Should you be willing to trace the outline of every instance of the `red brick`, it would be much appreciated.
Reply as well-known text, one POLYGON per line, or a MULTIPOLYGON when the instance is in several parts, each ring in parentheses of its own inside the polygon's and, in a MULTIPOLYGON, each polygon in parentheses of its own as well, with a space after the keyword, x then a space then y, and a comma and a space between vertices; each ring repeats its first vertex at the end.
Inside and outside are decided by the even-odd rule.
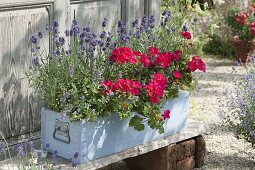
POLYGON ((177 170, 191 170, 195 167, 195 163, 194 156, 190 157, 189 157, 177 163, 177 170))
POLYGON ((204 164, 204 160, 206 153, 206 144, 204 138, 201 136, 199 136, 195 138, 196 143, 195 150, 195 167, 198 168, 202 167, 204 164))

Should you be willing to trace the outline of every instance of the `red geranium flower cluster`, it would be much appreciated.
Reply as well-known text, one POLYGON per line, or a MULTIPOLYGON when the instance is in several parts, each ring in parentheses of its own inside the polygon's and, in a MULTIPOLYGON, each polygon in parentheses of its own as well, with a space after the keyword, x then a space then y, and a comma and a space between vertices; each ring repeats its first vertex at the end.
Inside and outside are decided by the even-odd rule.
POLYGON ((202 59, 200 58, 202 57, 197 56, 193 56, 191 61, 188 62, 188 64, 189 70, 193 72, 197 70, 197 69, 204 72, 206 71, 206 66, 202 59))
POLYGON ((182 78, 182 77, 181 73, 177 70, 175 70, 174 69, 173 74, 176 79, 178 79, 182 78))
POLYGON ((160 52, 157 48, 153 47, 150 47, 149 50, 149 52, 152 57, 152 62, 154 66, 159 65, 162 67, 160 68, 165 68, 170 66, 173 61, 178 61, 176 62, 180 61, 180 56, 178 56, 182 54, 182 51, 181 50, 177 50, 173 53, 169 52, 160 53, 160 52))
POLYGON ((190 32, 186 31, 182 31, 180 34, 183 38, 190 39, 192 38, 192 36, 190 32))
POLYGON ((177 50, 173 52, 175 53, 167 52, 161 53, 158 48, 154 47, 150 47, 148 50, 148 52, 150 55, 151 56, 147 56, 146 54, 138 52, 139 51, 133 51, 127 47, 121 47, 119 48, 115 48, 112 53, 109 59, 110 62, 116 62, 120 64, 124 64, 128 62, 132 64, 136 64, 138 61, 139 60, 135 57, 139 56, 141 64, 145 67, 153 67, 157 65, 160 65, 162 69, 163 68, 169 67, 173 61, 180 61, 180 56, 182 53, 182 51, 181 50, 177 50))
POLYGON ((129 79, 118 79, 114 84, 111 80, 106 80, 101 83, 101 86, 105 89, 101 92, 105 95, 108 95, 116 91, 116 90, 120 90, 123 93, 131 93, 133 95, 139 95, 140 91, 140 87, 141 89, 142 87, 141 83, 137 81, 133 81, 129 79))
POLYGON ((128 62, 132 64, 136 64, 137 63, 137 59, 136 59, 135 55, 131 49, 127 47, 118 47, 120 48, 115 48, 112 53, 109 59, 110 62, 116 62, 120 64, 124 64, 128 62))
POLYGON ((248 23, 248 21, 249 13, 245 12, 241 12, 237 14, 235 19, 237 23, 237 24, 241 25, 241 26, 249 24, 248 23))
POLYGON ((152 78, 149 84, 145 85, 145 87, 144 87, 146 91, 150 98, 150 101, 155 104, 159 102, 159 98, 160 100, 164 95, 164 91, 166 88, 167 82, 167 78, 165 77, 160 73, 155 73, 152 78))
POLYGON ((142 87, 141 83, 137 81, 133 81, 129 79, 118 79, 115 84, 116 88, 118 89, 123 93, 131 93, 133 95, 139 95, 140 91, 140 87, 141 89, 142 87))

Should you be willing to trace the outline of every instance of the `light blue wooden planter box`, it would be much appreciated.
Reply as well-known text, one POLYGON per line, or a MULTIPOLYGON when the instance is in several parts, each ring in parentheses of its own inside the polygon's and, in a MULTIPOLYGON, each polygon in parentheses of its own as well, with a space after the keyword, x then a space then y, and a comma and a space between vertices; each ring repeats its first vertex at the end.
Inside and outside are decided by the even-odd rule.
POLYGON ((158 139, 180 132, 185 126, 187 121, 189 105, 188 96, 189 98, 189 93, 185 91, 181 91, 178 98, 167 101, 162 110, 162 114, 165 109, 171 109, 171 118, 166 121, 164 125, 165 130, 165 134, 160 134, 156 131, 145 125, 145 130, 139 132, 133 129, 133 127, 129 127, 129 119, 125 120, 120 120, 118 114, 114 114, 109 117, 103 118, 95 123, 87 122, 86 120, 82 121, 70 122, 68 117, 61 119, 60 114, 50 110, 43 108, 41 112, 41 132, 42 140, 44 147, 48 142, 49 146, 47 149, 50 152, 58 151, 58 156, 68 159, 72 159, 76 152, 79 152, 79 156, 76 160, 80 163, 85 163, 92 160, 119 152, 123 151, 129 148, 146 143, 146 142, 158 139))

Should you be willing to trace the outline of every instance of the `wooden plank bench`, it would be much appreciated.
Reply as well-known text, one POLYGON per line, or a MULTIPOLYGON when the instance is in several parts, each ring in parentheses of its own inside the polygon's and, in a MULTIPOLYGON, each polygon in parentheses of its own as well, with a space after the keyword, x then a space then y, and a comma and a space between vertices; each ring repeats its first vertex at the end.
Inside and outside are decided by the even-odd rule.
MULTIPOLYGON (((92 161, 85 164, 78 165, 76 169, 83 170, 92 170, 107 166, 107 165, 123 160, 125 161, 130 169, 149 170, 160 170, 185 169, 185 170, 196 167, 200 167, 203 165, 205 153, 205 143, 201 135, 205 134, 209 131, 208 126, 205 125, 192 120, 188 120, 187 126, 182 132, 157 140, 149 142, 143 145, 137 146, 115 154, 92 161)), ((70 161, 68 160, 61 159, 61 169, 70 169, 70 161)), ((7 163, 10 164, 10 160, 0 161, 0 170, 8 170, 7 163)), ((17 159, 14 158, 14 162, 17 166, 17 159)))

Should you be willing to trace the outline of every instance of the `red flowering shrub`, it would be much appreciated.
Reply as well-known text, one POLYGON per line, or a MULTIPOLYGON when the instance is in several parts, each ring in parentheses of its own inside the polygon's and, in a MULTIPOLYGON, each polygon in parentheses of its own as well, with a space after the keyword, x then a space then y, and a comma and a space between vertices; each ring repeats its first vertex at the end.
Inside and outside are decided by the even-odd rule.
POLYGON ((232 30, 235 36, 238 36, 240 39, 248 41, 253 40, 255 37, 254 25, 255 19, 255 12, 254 14, 255 5, 253 4, 251 4, 247 9, 243 10, 237 8, 233 8, 230 12, 226 17, 225 20, 227 24, 232 30))
POLYGON ((244 26, 242 25, 247 25, 248 24, 248 20, 249 14, 248 12, 241 12, 237 14, 235 19, 237 23, 238 24, 244 26))

